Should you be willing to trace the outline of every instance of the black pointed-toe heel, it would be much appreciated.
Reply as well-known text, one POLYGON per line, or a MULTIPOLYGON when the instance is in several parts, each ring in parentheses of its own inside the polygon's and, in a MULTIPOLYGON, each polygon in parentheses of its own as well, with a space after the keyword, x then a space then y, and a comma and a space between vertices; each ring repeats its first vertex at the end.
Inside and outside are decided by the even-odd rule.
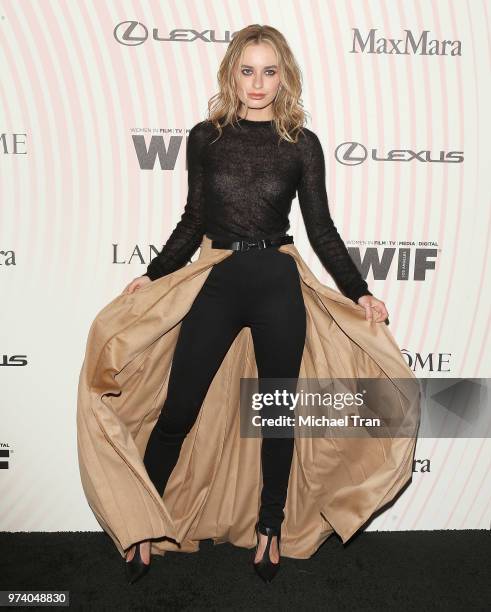
POLYGON ((257 553, 260 539, 259 534, 267 535, 267 543, 262 558, 257 563, 253 561, 254 568, 257 574, 266 582, 271 582, 279 570, 280 568, 280 558, 278 563, 273 563, 270 558, 269 554, 271 542, 273 537, 277 535, 278 552, 280 556, 280 550, 281 528, 279 529, 263 526, 257 521, 255 528, 257 539, 254 558, 257 553))
POLYGON ((132 584, 148 572, 150 567, 150 561, 147 565, 142 559, 140 551, 140 543, 137 543, 134 555, 131 561, 124 560, 126 575, 129 583, 132 584))

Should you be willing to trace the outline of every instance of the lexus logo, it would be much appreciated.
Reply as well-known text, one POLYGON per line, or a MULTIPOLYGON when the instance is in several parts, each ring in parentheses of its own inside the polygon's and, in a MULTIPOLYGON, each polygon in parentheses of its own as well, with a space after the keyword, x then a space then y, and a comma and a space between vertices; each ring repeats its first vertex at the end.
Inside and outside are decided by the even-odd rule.
MULTIPOLYGON (((414 151, 407 149, 393 149, 388 151, 385 155, 379 154, 378 150, 374 148, 371 151, 371 160, 378 162, 407 162, 415 159, 424 163, 462 163, 464 159, 462 151, 449 151, 451 152, 439 151, 437 155, 428 150, 414 151)), ((358 165, 364 162, 369 156, 369 151, 365 146, 357 142, 350 141, 342 143, 335 148, 335 157, 338 162, 344 165, 351 166, 358 165)))
POLYGON ((335 151, 335 156, 338 161, 344 165, 348 165, 351 166, 360 164, 364 162, 368 155, 367 148, 359 143, 351 142, 347 142, 339 144, 335 151))
MULTIPOLYGON (((196 40, 212 43, 218 42, 229 43, 233 37, 233 33, 227 30, 222 38, 218 38, 215 30, 207 29, 200 32, 196 30, 183 28, 171 30, 167 36, 160 36, 158 28, 153 28, 151 32, 151 37, 154 41, 161 42, 193 42, 196 40)), ((150 39, 149 30, 143 23, 131 20, 119 23, 114 28, 113 33, 115 40, 119 43, 128 46, 133 46, 140 45, 150 39)))
POLYGON ((134 21, 120 22, 114 29, 113 34, 118 43, 119 42, 124 45, 133 46, 139 45, 146 41, 148 37, 148 30, 144 24, 134 21))

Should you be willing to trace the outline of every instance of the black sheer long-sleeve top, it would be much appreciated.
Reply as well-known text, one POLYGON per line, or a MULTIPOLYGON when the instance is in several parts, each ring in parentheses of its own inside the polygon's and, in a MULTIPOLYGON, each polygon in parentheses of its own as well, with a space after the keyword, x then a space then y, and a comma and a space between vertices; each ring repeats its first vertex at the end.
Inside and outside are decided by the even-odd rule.
POLYGON ((289 218, 292 201, 297 194, 308 237, 313 249, 344 295, 356 302, 361 295, 372 295, 348 251, 334 224, 329 211, 325 177, 325 163, 322 145, 314 132, 304 127, 297 143, 291 143, 279 138, 272 121, 256 121, 239 119, 238 124, 225 126, 220 137, 215 127, 207 120, 198 123, 189 131, 186 154, 188 173, 188 192, 186 205, 180 220, 160 252, 149 264, 146 273, 153 280, 175 271, 186 264, 200 245, 204 234, 213 239, 254 239, 284 235, 290 227, 289 218))

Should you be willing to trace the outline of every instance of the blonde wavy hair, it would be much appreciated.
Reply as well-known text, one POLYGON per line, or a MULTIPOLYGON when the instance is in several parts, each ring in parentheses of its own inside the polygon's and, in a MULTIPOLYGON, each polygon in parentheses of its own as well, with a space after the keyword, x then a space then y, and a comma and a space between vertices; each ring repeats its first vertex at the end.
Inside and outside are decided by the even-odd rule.
POLYGON ((273 27, 265 25, 252 24, 236 32, 228 46, 219 68, 217 75, 219 91, 208 100, 208 120, 217 128, 220 138, 224 125, 237 123, 239 110, 241 102, 238 96, 234 73, 242 57, 246 46, 263 42, 269 43, 276 53, 280 77, 280 86, 273 102, 273 118, 276 130, 280 137, 290 142, 298 143, 298 136, 304 125, 308 113, 304 110, 301 98, 302 86, 302 74, 293 54, 283 34, 273 27))

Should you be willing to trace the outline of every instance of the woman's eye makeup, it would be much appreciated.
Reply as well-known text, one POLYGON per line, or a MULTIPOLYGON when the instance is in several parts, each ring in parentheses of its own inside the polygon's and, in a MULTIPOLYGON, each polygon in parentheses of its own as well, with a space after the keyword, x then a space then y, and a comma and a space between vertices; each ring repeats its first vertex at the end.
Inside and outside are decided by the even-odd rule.
MULTIPOLYGON (((253 70, 245 68, 240 72, 246 76, 250 76, 253 70)), ((276 70, 272 69, 269 69, 264 72, 269 76, 273 76, 276 74, 276 70)))

